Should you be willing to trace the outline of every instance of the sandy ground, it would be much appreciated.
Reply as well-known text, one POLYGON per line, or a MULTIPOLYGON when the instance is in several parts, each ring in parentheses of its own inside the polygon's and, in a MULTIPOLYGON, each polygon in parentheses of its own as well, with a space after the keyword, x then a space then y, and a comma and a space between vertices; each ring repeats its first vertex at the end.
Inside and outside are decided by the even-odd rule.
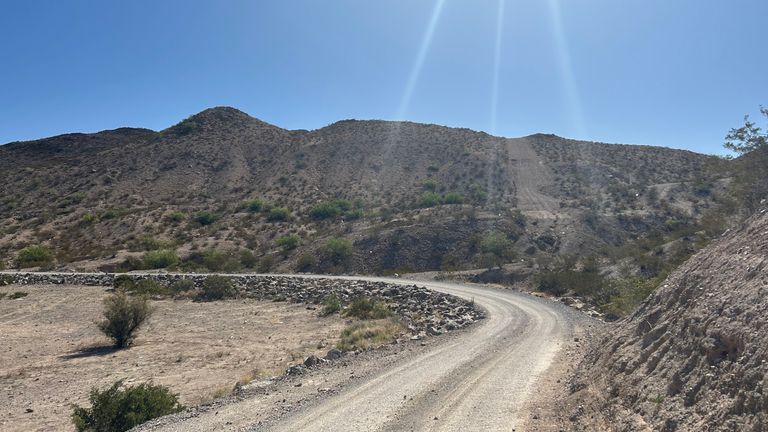
POLYGON ((238 380, 280 374, 289 363, 298 362, 311 353, 324 353, 335 343, 344 323, 340 318, 319 318, 315 312, 301 305, 243 300, 204 303, 165 300, 152 302, 155 311, 130 349, 118 351, 102 348, 110 344, 94 324, 101 318, 102 300, 108 293, 105 288, 78 286, 0 286, 0 293, 29 292, 27 297, 13 300, 6 298, 0 300, 0 431, 73 430, 69 418, 72 404, 86 404, 89 391, 93 386, 103 388, 122 378, 127 383, 152 382, 170 387, 186 405, 194 405, 229 392, 238 380))

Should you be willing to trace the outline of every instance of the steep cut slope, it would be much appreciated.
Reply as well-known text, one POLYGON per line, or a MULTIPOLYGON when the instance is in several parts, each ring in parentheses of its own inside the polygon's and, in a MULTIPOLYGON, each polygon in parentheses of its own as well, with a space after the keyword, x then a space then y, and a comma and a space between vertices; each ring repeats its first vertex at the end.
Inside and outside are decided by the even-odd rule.
POLYGON ((583 253, 639 237, 648 227, 664 228, 664 222, 695 222, 703 209, 711 205, 718 175, 706 169, 713 157, 675 150, 578 142, 544 134, 511 140, 469 130, 406 122, 344 120, 314 131, 280 129, 233 108, 219 107, 203 111, 161 132, 127 128, 93 134, 74 134, 0 146, 0 263, 12 266, 19 250, 31 244, 50 245, 59 265, 109 260, 114 263, 140 251, 148 237, 169 242, 184 256, 203 250, 219 249, 234 254, 254 254, 272 269, 295 270, 299 254, 315 254, 331 237, 344 237, 355 243, 352 259, 347 259, 344 271, 386 272, 401 269, 425 270, 474 267, 479 261, 481 237, 489 232, 501 231, 519 252, 535 258, 538 254, 583 253), (357 208, 341 217, 312 217, 312 207, 341 197, 357 208), (242 202, 256 198, 287 211, 286 217, 271 218, 263 211, 247 211, 242 202), (285 235, 298 235, 301 244, 295 248, 281 248, 275 241, 285 235), (193 216, 203 210, 215 216, 212 224, 196 224, 193 216), (696 188, 702 181, 709 187, 702 196, 696 188), (642 174, 648 166, 656 170, 652 176, 642 174), (439 252, 424 256, 425 249, 439 252))
POLYGON ((673 431, 768 431, 768 211, 764 210, 696 255, 672 274, 658 291, 643 303, 636 312, 616 325, 582 366, 582 376, 575 384, 574 403, 583 405, 579 417, 584 430, 604 429, 626 431, 646 430, 673 431))

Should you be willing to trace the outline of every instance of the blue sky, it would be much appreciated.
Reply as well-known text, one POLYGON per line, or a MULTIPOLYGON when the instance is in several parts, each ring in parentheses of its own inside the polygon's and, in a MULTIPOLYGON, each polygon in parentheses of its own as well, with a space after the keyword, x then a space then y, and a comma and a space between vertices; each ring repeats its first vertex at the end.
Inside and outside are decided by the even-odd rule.
POLYGON ((744 114, 756 115, 760 104, 768 104, 768 59, 765 41, 768 4, 765 0, 500 0, 299 0, 182 0, 108 2, 93 0, 4 0, 0 8, 0 143, 78 131, 89 132, 126 126, 162 129, 208 107, 228 104, 286 129, 314 129, 342 119, 402 119, 476 129, 511 137, 540 132, 596 141, 659 145, 722 154, 721 143, 729 128, 740 125, 744 114))

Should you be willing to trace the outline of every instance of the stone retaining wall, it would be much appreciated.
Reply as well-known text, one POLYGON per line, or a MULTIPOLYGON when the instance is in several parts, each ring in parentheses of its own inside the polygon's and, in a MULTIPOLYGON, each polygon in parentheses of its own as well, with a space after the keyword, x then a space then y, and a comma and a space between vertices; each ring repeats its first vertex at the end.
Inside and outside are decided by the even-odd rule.
MULTIPOLYGON (((237 288, 241 296, 260 299, 279 300, 312 305, 319 305, 328 295, 336 294, 343 305, 359 297, 375 297, 384 300, 397 315, 403 318, 414 337, 426 334, 437 334, 464 327, 484 317, 483 313, 470 302, 457 297, 414 285, 403 285, 378 281, 350 280, 327 278, 307 278, 288 276, 237 275, 227 275, 237 288)), ((4 281, 22 285, 43 284, 57 284, 103 286, 112 286, 115 278, 120 274, 98 273, 0 273, 0 285, 4 281)), ((160 274, 129 275, 136 280, 152 279, 165 287, 181 279, 192 280, 198 289, 208 276, 192 274, 160 274)))

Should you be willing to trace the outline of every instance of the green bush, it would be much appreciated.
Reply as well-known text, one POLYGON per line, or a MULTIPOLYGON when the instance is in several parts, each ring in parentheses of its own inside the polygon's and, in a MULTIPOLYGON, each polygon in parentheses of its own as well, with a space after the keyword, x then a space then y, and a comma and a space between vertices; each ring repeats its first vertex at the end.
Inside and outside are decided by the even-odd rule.
POLYGON ((334 218, 338 216, 342 213, 342 210, 331 202, 325 202, 320 204, 315 207, 310 211, 310 215, 313 219, 317 220, 321 220, 334 218))
POLYGON ((13 284, 15 282, 15 278, 13 275, 9 275, 5 274, 7 275, 0 275, 0 286, 5 286, 13 284))
POLYGON ((113 282, 113 286, 116 290, 125 291, 130 291, 134 289, 136 282, 133 277, 126 275, 119 275, 114 278, 113 282))
POLYGON ((82 216, 81 221, 82 224, 87 225, 92 224, 97 221, 97 217, 91 213, 87 213, 82 216))
POLYGON ((181 279, 172 283, 169 288, 171 292, 175 295, 190 291, 195 289, 195 283, 190 279, 181 279))
POLYGON ((311 272, 317 265, 317 259, 314 254, 309 253, 305 253, 298 257, 296 268, 296 271, 301 272, 311 272))
POLYGON ((351 241, 341 238, 331 238, 320 251, 320 261, 318 267, 323 272, 341 273, 350 266, 353 255, 353 246, 351 241))
POLYGON ((268 273, 273 269, 274 265, 274 257, 270 255, 264 255, 259 261, 257 267, 257 271, 261 273, 268 273))
POLYGON ((167 216, 168 220, 173 223, 178 223, 183 222, 186 218, 186 214, 180 211, 175 211, 171 213, 167 216))
POLYGON ((212 301, 225 299, 234 297, 237 292, 230 279, 222 276, 214 275, 206 277, 203 283, 202 289, 198 297, 200 300, 207 301, 212 301))
POLYGON ((258 264, 258 260, 251 250, 242 250, 239 255, 239 259, 241 266, 247 269, 251 269, 255 268, 258 264))
POLYGON ((168 250, 176 248, 176 242, 172 240, 164 240, 153 238, 155 237, 146 236, 141 239, 140 243, 142 249, 146 251, 150 251, 162 249, 166 249, 168 250))
POLYGON ((117 218, 124 216, 128 214, 128 210, 123 208, 113 208, 106 210, 103 214, 102 212, 101 219, 104 220, 109 220, 117 218))
POLYGON ((89 394, 90 408, 83 408, 76 405, 73 406, 72 420, 78 432, 92 431, 97 432, 119 432, 126 431, 149 420, 181 411, 183 407, 178 400, 178 396, 172 393, 165 387, 148 384, 141 384, 134 386, 123 386, 122 381, 118 381, 109 388, 103 391, 93 388, 89 394))
POLYGON ((213 224, 217 219, 216 215, 208 211, 202 211, 195 214, 193 220, 202 226, 207 226, 213 224))
POLYGON ((383 301, 374 298, 362 297, 354 299, 344 312, 344 316, 368 320, 373 319, 379 319, 386 318, 392 315, 391 311, 383 301))
POLYGON ((292 234, 293 235, 288 235, 280 237, 276 241, 276 245, 282 248, 287 251, 287 250, 291 250, 297 248, 301 243, 301 239, 298 235, 292 234))
POLYGON ((324 298, 321 304, 323 307, 321 314, 323 316, 327 316, 339 312, 341 309, 341 304, 340 300, 336 294, 330 294, 324 298))
POLYGON ((147 251, 143 256, 143 261, 146 268, 153 269, 172 267, 178 264, 179 260, 178 256, 174 250, 168 249, 163 249, 159 250, 147 251))
POLYGON ((437 206, 441 204, 441 197, 439 194, 432 192, 426 192, 421 196, 420 203, 420 207, 428 208, 437 206))
POLYGON ((480 241, 480 249, 482 253, 481 260, 482 264, 489 269, 495 266, 499 266, 514 259, 515 255, 513 248, 514 244, 507 236, 499 232, 491 232, 484 235, 480 241))
POLYGON ((53 257, 52 253, 48 247, 43 245, 31 245, 19 251, 17 259, 17 264, 20 268, 37 267, 49 267, 53 261, 53 257))
POLYGON ((271 222, 276 222, 287 221, 290 217, 290 212, 288 209, 280 207, 273 207, 269 212, 267 216, 267 220, 271 222))
POLYGON ((437 190, 437 184, 434 180, 429 179, 425 181, 424 181, 422 185, 425 190, 433 192, 437 190))
POLYGON ((148 304, 147 298, 143 296, 129 298, 123 291, 119 291, 104 300, 104 319, 99 325, 100 330, 114 341, 114 345, 118 348, 127 348, 132 342, 138 329, 151 314, 151 310, 148 304))
POLYGON ((29 296, 28 295, 28 293, 23 291, 16 291, 8 296, 9 299, 13 299, 12 300, 21 298, 29 296))
POLYGON ((455 204, 462 204, 464 201, 464 197, 462 194, 455 192, 449 192, 443 196, 442 201, 443 203, 448 205, 455 204))
POLYGON ((255 213, 260 211, 265 208, 265 204, 263 200, 259 199, 251 199, 243 202, 242 207, 247 210, 255 213))

